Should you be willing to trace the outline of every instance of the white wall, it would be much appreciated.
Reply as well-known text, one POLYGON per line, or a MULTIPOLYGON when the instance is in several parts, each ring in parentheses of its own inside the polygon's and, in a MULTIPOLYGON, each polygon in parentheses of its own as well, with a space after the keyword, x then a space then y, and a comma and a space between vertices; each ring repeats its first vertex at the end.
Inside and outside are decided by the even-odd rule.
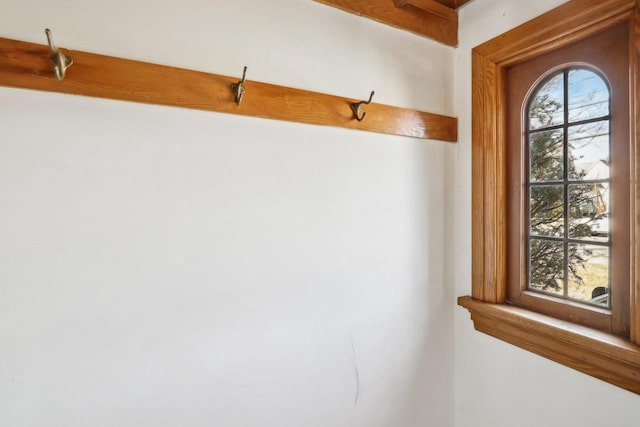
MULTIPOLYGON (((598 426, 640 426, 640 397, 475 331, 466 310, 458 308, 455 315, 456 330, 455 349, 456 358, 455 367, 455 425, 459 427, 598 426)), ((456 100, 460 126, 460 140, 457 151, 450 160, 455 173, 455 217, 452 230, 455 244, 452 270, 457 295, 470 295, 471 267, 470 241, 471 231, 471 49, 476 46, 563 3, 563 0, 476 0, 460 10, 460 45, 457 55, 456 100)))
MULTIPOLYGON (((452 144, 210 113, 0 88, 0 426, 83 426, 453 426, 453 289, 445 279, 445 223, 450 205, 446 161, 456 148, 452 144)), ((307 0, 175 1, 112 0, 108 2, 0 0, 0 36, 44 43, 44 27, 51 27, 58 46, 150 61, 240 77, 242 66, 249 65, 248 78, 362 99, 376 89, 375 101, 453 115, 453 49, 307 0)))

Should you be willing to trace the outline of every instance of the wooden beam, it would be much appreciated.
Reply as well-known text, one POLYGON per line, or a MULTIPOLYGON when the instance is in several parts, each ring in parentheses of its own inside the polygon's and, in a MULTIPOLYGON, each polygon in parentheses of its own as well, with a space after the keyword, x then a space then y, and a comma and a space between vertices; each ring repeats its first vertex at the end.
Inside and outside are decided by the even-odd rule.
POLYGON ((444 17, 439 14, 423 10, 409 4, 402 8, 396 7, 393 0, 314 0, 320 3, 326 4, 362 16, 433 39, 450 46, 457 46, 458 40, 458 24, 457 17, 453 20, 444 17))
POLYGON ((433 0, 445 6, 456 9, 467 3, 472 0, 433 0))
POLYGON ((456 10, 450 7, 445 6, 438 2, 434 0, 394 0, 394 3, 396 6, 401 8, 407 5, 413 6, 423 10, 427 12, 435 14, 452 21, 458 23, 458 16, 456 10))
POLYGON ((0 86, 30 89, 195 109, 320 125, 327 125, 382 133, 455 142, 457 138, 457 118, 445 116, 376 103, 362 106, 362 110, 368 114, 361 123, 354 119, 350 103, 360 101, 341 97, 247 80, 245 84, 246 90, 241 105, 236 105, 230 86, 239 80, 239 76, 231 77, 77 51, 63 52, 73 58, 74 64, 67 70, 65 79, 59 83, 54 77, 52 64, 49 59, 50 52, 47 46, 0 38, 0 86))

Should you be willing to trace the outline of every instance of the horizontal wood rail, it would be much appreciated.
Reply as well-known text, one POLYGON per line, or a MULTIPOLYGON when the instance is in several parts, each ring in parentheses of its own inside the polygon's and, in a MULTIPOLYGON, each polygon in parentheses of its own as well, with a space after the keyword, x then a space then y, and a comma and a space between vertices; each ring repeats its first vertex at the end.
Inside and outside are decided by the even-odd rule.
POLYGON ((457 141, 457 118, 375 103, 363 106, 366 117, 361 123, 354 119, 350 103, 360 101, 341 97, 247 80, 244 84, 246 88, 241 105, 237 105, 230 87, 239 80, 239 76, 231 77, 78 51, 61 50, 73 59, 73 64, 67 71, 63 81, 56 82, 48 46, 0 38, 0 86, 30 89, 144 103, 188 108, 311 124, 333 126, 396 135, 453 142, 457 141))

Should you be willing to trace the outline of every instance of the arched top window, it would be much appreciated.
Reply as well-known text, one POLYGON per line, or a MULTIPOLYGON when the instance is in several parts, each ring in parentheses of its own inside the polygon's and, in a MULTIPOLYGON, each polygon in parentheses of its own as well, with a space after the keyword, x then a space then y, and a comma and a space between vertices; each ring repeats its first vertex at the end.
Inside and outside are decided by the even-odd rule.
POLYGON ((541 81, 534 90, 529 103, 529 130, 536 130, 565 124, 606 117, 610 115, 610 92, 608 83, 598 71, 584 66, 579 67, 568 67, 552 73, 541 81))
POLYGON ((611 243, 609 228, 611 187, 610 172, 611 144, 611 93, 607 82, 598 71, 585 67, 567 67, 551 74, 536 85, 529 98, 526 121, 526 148, 527 164, 526 179, 528 210, 528 229, 527 256, 528 260, 527 289, 532 291, 579 302, 609 308, 611 243))

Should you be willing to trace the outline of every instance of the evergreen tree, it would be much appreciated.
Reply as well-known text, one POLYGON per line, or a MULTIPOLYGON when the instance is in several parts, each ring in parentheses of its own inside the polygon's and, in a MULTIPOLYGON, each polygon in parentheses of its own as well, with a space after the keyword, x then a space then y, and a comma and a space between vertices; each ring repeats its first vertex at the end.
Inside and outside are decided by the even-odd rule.
MULTIPOLYGON (((567 217, 569 221, 565 225, 565 214, 564 185, 550 185, 530 186, 529 224, 531 233, 536 235, 563 237, 568 225, 570 237, 575 239, 592 235, 591 225, 593 210, 584 208, 593 204, 593 185, 572 185, 568 196, 569 202, 567 217)), ((560 181, 564 180, 564 136, 561 130, 543 130, 530 134, 529 168, 531 182, 560 181)), ((539 239, 531 239, 529 251, 530 263, 530 287, 552 292, 559 290, 563 286, 565 255, 564 243, 539 239)), ((554 125, 554 118, 563 115, 563 105, 555 99, 545 87, 535 98, 530 108, 530 121, 537 129, 543 129, 554 125)), ((567 249, 567 269, 570 281, 582 286, 584 282, 579 272, 587 260, 590 254, 578 245, 570 244, 567 249)), ((571 179, 581 179, 586 172, 575 169, 575 158, 568 157, 567 161, 568 175, 571 179)))

